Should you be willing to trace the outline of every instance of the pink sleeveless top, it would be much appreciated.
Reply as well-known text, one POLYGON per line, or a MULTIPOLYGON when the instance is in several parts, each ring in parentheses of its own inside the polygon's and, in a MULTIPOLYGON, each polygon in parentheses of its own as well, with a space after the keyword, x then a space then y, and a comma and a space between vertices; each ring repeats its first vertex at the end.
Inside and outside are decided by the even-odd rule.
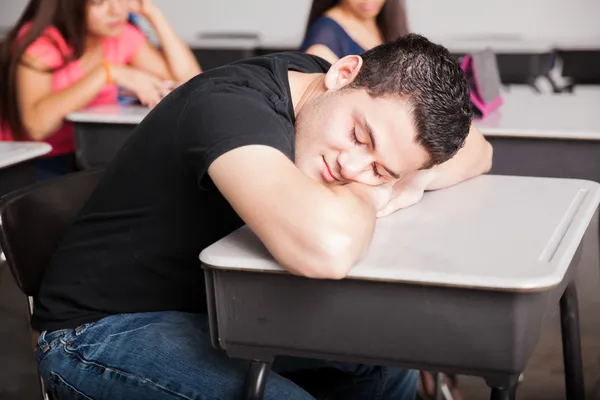
MULTIPOLYGON (((102 41, 103 58, 112 64, 125 65, 130 63, 146 40, 145 36, 135 27, 128 24, 119 37, 105 38, 102 41)), ((63 54, 68 55, 72 54, 72 48, 67 44, 62 36, 56 28, 50 26, 43 34, 26 49, 26 53, 41 60, 50 68, 56 68, 63 64, 63 54)), ((72 123, 66 122, 44 141, 51 145, 53 149, 47 156, 55 156, 74 152, 74 128, 72 123)), ((84 75, 79 60, 75 60, 56 71, 52 73, 52 86, 54 91, 59 91, 66 88, 80 80, 84 75)), ((113 85, 106 85, 87 106, 113 103, 117 102, 117 87, 113 85)), ((13 140, 11 132, 0 126, 0 140, 13 140)), ((31 25, 25 25, 19 35, 24 35, 31 25)))

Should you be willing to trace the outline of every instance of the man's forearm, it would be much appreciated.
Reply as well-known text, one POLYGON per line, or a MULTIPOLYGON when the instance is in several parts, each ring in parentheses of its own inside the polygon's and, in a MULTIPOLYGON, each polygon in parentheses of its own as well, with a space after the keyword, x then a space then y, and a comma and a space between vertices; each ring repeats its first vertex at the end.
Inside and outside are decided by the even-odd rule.
POLYGON ((476 127, 472 125, 464 147, 450 160, 427 171, 419 171, 421 183, 424 190, 437 190, 452 186, 466 180, 490 171, 492 163, 493 149, 491 145, 483 136, 476 127))

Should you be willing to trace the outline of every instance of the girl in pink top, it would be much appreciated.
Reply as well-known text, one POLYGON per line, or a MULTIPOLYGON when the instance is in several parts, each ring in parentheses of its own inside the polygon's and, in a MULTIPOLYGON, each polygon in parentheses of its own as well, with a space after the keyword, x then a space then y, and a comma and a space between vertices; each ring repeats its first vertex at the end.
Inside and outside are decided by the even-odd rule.
POLYGON ((26 140, 45 141, 54 147, 48 158, 40 161, 39 166, 44 177, 65 173, 71 169, 74 148, 73 125, 63 120, 69 113, 87 106, 117 102, 117 85, 135 94, 143 104, 153 107, 170 88, 169 82, 184 82, 202 71, 188 46, 178 37, 161 12, 150 0, 31 0, 16 25, 9 33, 0 48, 0 140, 26 140), (127 22, 130 11, 143 16, 151 23, 160 41, 161 52, 149 44, 142 33, 127 22))

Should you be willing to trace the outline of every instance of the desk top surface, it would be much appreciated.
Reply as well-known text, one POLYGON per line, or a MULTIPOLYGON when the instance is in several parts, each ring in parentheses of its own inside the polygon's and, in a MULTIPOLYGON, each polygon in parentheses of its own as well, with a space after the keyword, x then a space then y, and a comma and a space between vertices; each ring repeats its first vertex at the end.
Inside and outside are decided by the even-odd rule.
POLYGON ((476 36, 466 35, 464 36, 433 37, 432 40, 446 47, 450 52, 461 54, 474 52, 489 49, 495 53, 504 54, 542 54, 551 53, 554 48, 554 42, 540 38, 524 38, 518 35, 478 35, 476 36))
POLYGON ((600 119, 597 114, 600 109, 600 86, 576 86, 574 93, 552 94, 537 94, 530 88, 516 85, 510 87, 502 94, 504 102, 496 111, 480 121, 475 121, 475 125, 487 136, 526 137, 560 139, 593 140, 600 140, 600 119))
POLYGON ((258 35, 246 34, 239 35, 223 33, 221 34, 217 33, 211 34, 201 33, 185 41, 191 49, 203 49, 226 50, 253 50, 260 45, 260 39, 258 35))
POLYGON ((52 148, 49 144, 36 142, 0 142, 0 169, 44 155, 50 152, 52 148))
POLYGON ((67 116, 67 120, 77 123, 95 123, 118 124, 132 124, 136 125, 140 123, 150 111, 148 107, 138 105, 106 104, 108 105, 103 105, 91 107, 74 112, 67 116))
MULTIPOLYGON (((509 291, 530 291, 543 290, 558 285, 567 271, 573 256, 600 201, 600 184, 588 181, 545 178, 530 178, 487 175, 479 177, 448 189, 427 193, 420 203, 378 221, 372 243, 366 256, 347 276, 352 279, 413 283, 430 285, 462 287, 509 291)), ((245 226, 203 250, 199 257, 203 263, 217 269, 285 273, 254 234, 245 226)))

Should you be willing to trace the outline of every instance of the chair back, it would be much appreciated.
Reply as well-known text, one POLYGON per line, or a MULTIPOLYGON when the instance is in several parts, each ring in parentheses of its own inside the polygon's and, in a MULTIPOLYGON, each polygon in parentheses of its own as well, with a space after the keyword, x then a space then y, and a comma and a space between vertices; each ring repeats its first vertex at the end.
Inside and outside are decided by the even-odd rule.
POLYGON ((33 297, 37 295, 44 271, 61 239, 94 189, 104 173, 104 169, 96 169, 68 175, 29 186, 10 193, 0 199, 0 245, 4 252, 9 267, 19 288, 27 295, 33 297))

